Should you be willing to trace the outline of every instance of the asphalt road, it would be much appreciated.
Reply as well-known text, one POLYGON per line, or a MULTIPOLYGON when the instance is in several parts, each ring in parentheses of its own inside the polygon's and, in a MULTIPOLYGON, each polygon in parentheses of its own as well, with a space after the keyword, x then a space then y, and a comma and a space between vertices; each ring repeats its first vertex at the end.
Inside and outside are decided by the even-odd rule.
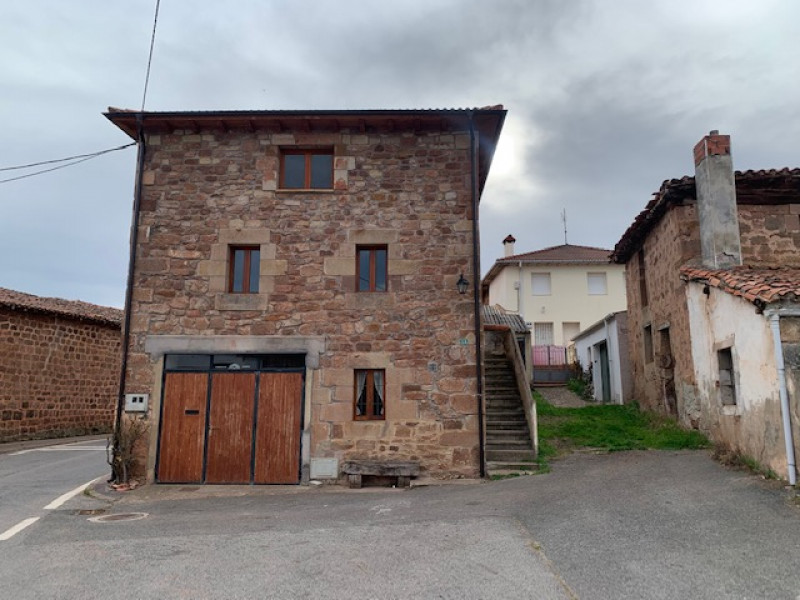
POLYGON ((16 599, 61 598, 103 599, 156 598, 341 598, 548 599, 797 598, 800 593, 800 509, 781 487, 717 465, 703 452, 634 452, 605 455, 578 455, 556 462, 552 473, 499 482, 399 490, 283 487, 151 486, 121 495, 109 506, 110 514, 148 513, 142 520, 95 523, 76 513, 74 499, 0 546, 0 576, 2 596, 16 599))
MULTIPOLYGON (((6 452, 0 454, 0 544, 7 544, 10 540, 1 539, 11 534, 11 530, 24 521, 44 517, 51 509, 44 508, 85 483, 110 472, 105 456, 106 440, 92 440, 29 448, 20 445, 13 448, 5 447, 6 452)), ((31 523, 28 527, 34 527, 37 523, 31 523)), ((4 548, 0 546, 0 554, 4 548)))

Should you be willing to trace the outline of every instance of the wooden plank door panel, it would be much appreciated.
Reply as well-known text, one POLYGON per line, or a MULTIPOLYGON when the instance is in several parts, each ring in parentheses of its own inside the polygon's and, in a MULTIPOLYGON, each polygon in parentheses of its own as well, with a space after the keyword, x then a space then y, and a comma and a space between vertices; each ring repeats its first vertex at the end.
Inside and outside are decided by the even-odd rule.
POLYGON ((206 483, 249 483, 251 479, 251 459, 256 375, 252 373, 212 373, 206 475, 206 483))
POLYGON ((202 482, 204 438, 205 434, 208 375, 204 373, 168 373, 165 378, 157 479, 163 483, 176 482, 186 483, 193 482, 202 482))
POLYGON ((303 394, 303 380, 302 373, 261 373, 260 377, 256 437, 254 483, 295 484, 299 482, 300 457, 301 413, 303 394))

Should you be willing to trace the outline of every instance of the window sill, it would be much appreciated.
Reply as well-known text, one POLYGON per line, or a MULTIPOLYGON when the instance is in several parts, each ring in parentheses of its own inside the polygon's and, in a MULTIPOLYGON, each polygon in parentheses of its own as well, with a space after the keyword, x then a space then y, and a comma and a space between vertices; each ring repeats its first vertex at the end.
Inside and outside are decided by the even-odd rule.
POLYGON ((330 194, 338 192, 333 188, 318 189, 316 188, 279 188, 274 191, 278 194, 292 194, 296 193, 311 194, 330 194))
POLYGON ((268 296, 264 294, 244 294, 223 293, 215 295, 215 309, 223 311, 265 311, 267 307, 268 296))
POLYGON ((729 416, 741 416, 742 412, 739 405, 722 405, 722 409, 721 411, 722 415, 729 416))

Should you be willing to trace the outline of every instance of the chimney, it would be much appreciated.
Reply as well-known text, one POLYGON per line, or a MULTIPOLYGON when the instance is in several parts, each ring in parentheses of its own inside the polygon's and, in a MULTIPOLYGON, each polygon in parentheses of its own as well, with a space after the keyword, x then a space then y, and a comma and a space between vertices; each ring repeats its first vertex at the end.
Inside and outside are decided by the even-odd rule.
POLYGON ((514 255, 514 245, 516 240, 513 236, 509 234, 503 241, 504 249, 504 256, 507 257, 514 255))
POLYGON ((741 249, 734 175, 730 150, 730 135, 720 135, 717 130, 713 130, 694 147, 695 177, 703 266, 710 268, 726 268, 741 265, 741 249))

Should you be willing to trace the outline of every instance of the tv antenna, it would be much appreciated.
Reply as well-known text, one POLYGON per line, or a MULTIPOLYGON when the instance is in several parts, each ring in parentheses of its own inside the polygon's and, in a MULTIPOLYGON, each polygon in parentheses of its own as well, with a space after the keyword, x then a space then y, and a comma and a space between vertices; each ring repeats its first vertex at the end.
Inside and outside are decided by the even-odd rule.
POLYGON ((562 209, 561 214, 561 219, 563 224, 564 232, 564 242, 566 246, 568 244, 567 237, 567 220, 566 209, 562 209))

